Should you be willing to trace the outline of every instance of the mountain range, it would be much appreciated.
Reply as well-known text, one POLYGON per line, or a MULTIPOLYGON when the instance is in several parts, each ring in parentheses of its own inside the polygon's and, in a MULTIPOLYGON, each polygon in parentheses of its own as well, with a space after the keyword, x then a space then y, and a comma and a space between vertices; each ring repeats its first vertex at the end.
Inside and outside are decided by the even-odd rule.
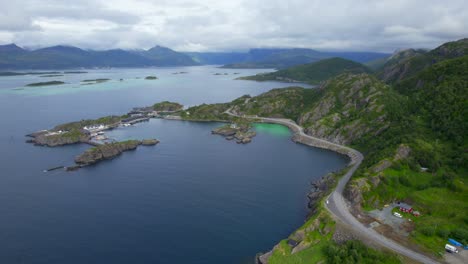
POLYGON ((386 53, 366 52, 324 52, 311 49, 302 48, 278 49, 271 48, 267 49, 251 49, 245 53, 201 53, 199 52, 185 53, 201 64, 225 64, 223 68, 273 68, 280 69, 287 68, 292 66, 310 63, 329 58, 336 57, 350 60, 361 63, 367 62, 383 58, 386 58, 391 55, 386 53))
POLYGON ((319 61, 327 58, 338 57, 362 63, 388 57, 390 54, 370 52, 322 52, 310 49, 299 48, 281 49, 270 48, 266 49, 251 49, 247 52, 178 52, 166 47, 156 46, 147 50, 131 50, 115 49, 98 51, 94 50, 86 50, 71 46, 61 45, 32 50, 23 49, 15 44, 0 45, 0 69, 53 69, 76 68, 109 67, 139 67, 162 66, 188 66, 213 64, 222 65, 226 68, 282 68, 319 61))
POLYGON ((157 46, 147 50, 128 50, 116 49, 100 51, 88 50, 84 50, 76 47, 59 45, 30 51, 19 47, 14 44, 0 46, 0 69, 49 69, 105 67, 138 67, 161 66, 191 66, 199 64, 183 53, 177 52, 165 47, 157 46))

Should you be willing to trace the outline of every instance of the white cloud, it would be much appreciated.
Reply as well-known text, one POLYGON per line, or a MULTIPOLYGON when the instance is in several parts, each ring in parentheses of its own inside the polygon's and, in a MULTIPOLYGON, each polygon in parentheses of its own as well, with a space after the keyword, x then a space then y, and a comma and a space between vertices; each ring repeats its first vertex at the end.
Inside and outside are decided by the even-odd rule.
POLYGON ((239 1, 225 0, 141 0, 137 1, 123 0, 79 0, 71 1, 49 0, 20 0, 14 1, 0 0, 0 43, 12 42, 25 46, 68 44, 86 48, 104 49, 117 48, 148 48, 157 44, 163 45, 179 50, 222 51, 241 50, 254 47, 304 47, 328 50, 359 50, 392 51, 398 48, 418 47, 432 48, 444 42, 468 36, 468 3, 463 0, 440 1, 436 0, 353 0, 329 0, 325 1, 311 0, 243 0, 239 1))

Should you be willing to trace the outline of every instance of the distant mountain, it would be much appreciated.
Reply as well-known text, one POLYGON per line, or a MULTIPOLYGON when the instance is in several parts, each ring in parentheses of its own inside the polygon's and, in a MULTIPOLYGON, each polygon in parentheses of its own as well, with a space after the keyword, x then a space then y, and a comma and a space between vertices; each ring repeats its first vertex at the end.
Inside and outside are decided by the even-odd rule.
POLYGON ((27 51, 23 49, 14 44, 9 44, 7 45, 1 45, 0 48, 0 52, 18 53, 22 53, 27 51))
POLYGON ((436 63, 446 60, 460 57, 468 54, 468 38, 467 38, 456 41, 446 43, 430 51, 409 49, 397 52, 390 57, 388 59, 385 63, 382 68, 377 74, 379 78, 388 83, 395 83, 410 77, 436 63))
POLYGON ((331 58, 318 61, 313 63, 296 66, 270 73, 263 74, 259 74, 252 76, 242 77, 238 79, 248 80, 265 81, 272 80, 293 82, 297 81, 313 83, 318 83, 343 73, 352 73, 356 74, 361 73, 369 73, 370 71, 368 68, 361 64, 356 62, 340 58, 331 58))
POLYGON ((199 65, 199 63, 194 60, 189 56, 183 53, 177 52, 165 47, 159 46, 155 46, 147 51, 139 52, 140 55, 153 61, 157 61, 158 66, 166 66, 181 65, 188 66, 199 65))
POLYGON ((247 59, 248 53, 234 52, 185 52, 183 53, 189 56, 195 61, 201 64, 210 65, 221 65, 234 63, 244 61, 247 59))
POLYGON ((228 63, 222 67, 227 68, 271 68, 284 69, 293 66, 315 62, 326 58, 339 57, 361 63, 389 56, 391 54, 368 52, 322 52, 311 49, 297 48, 290 49, 252 49, 243 57, 243 61, 239 61, 235 63, 228 63))
POLYGON ((182 53, 176 52, 168 48, 157 46, 147 51, 129 51, 118 49, 101 51, 85 50, 71 46, 54 46, 30 51, 22 49, 14 44, 0 46, 0 69, 55 69, 68 68, 91 67, 136 67, 159 66, 186 66, 199 65, 188 56, 182 53))

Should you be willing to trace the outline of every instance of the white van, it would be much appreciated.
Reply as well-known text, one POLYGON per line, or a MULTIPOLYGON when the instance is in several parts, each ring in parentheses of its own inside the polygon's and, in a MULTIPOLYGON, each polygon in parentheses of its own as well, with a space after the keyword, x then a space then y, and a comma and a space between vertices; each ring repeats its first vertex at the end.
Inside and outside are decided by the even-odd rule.
POLYGON ((455 247, 451 245, 447 244, 445 246, 446 251, 447 251, 451 253, 458 253, 458 249, 455 247))

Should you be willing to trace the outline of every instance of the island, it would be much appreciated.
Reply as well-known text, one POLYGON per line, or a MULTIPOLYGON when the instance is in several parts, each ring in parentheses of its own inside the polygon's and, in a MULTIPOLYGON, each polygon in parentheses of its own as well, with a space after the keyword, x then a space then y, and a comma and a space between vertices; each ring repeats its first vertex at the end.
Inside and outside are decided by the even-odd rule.
POLYGON ((247 122, 242 122, 244 123, 237 122, 239 123, 230 123, 212 130, 212 134, 215 134, 223 136, 227 140, 234 140, 239 144, 246 144, 251 142, 252 138, 256 136, 256 132, 252 129, 251 123, 247 122))
POLYGON ((73 171, 83 167, 95 164, 101 161, 111 159, 126 151, 133 150, 140 146, 153 146, 158 144, 159 140, 155 139, 151 139, 120 141, 110 141, 105 134, 105 131, 121 127, 128 127, 140 122, 148 121, 151 118, 165 118, 170 114, 183 110, 183 105, 174 102, 164 101, 148 107, 135 107, 126 114, 119 116, 107 116, 95 119, 82 120, 58 125, 51 129, 38 131, 26 136, 30 138, 25 142, 40 146, 56 147, 74 144, 87 144, 93 146, 75 158, 75 165, 69 166, 57 166, 46 171, 54 170, 60 168, 64 168, 68 171, 73 171))
POLYGON ((65 71, 64 74, 85 74, 89 72, 86 71, 65 71))
POLYGON ((87 79, 80 82, 89 83, 100 83, 105 82, 111 80, 107 78, 100 78, 96 79, 87 79))
POLYGON ((54 72, 49 71, 47 72, 0 72, 0 77, 5 76, 5 77, 10 76, 15 76, 32 75, 41 75, 56 74, 60 74, 60 72, 52 71, 54 72))
POLYGON ((40 82, 27 84, 26 86, 31 87, 47 86, 60 85, 65 84, 65 82, 61 81, 51 81, 47 82, 40 82))
POLYGON ((61 74, 49 74, 47 75, 40 75, 39 77, 45 78, 44 77, 46 78, 51 77, 61 77, 65 75, 61 74))
POLYGON ((145 77, 145 80, 155 80, 159 79, 155 76, 149 76, 145 77))
POLYGON ((79 155, 75 158, 75 163, 78 165, 67 167, 66 166, 66 170, 71 171, 75 170, 82 167, 92 165, 104 160, 112 159, 120 155, 124 152, 137 149, 138 145, 149 146, 158 144, 160 142, 156 139, 147 139, 142 141, 138 140, 131 140, 101 144, 99 144, 87 150, 83 153, 79 155))

